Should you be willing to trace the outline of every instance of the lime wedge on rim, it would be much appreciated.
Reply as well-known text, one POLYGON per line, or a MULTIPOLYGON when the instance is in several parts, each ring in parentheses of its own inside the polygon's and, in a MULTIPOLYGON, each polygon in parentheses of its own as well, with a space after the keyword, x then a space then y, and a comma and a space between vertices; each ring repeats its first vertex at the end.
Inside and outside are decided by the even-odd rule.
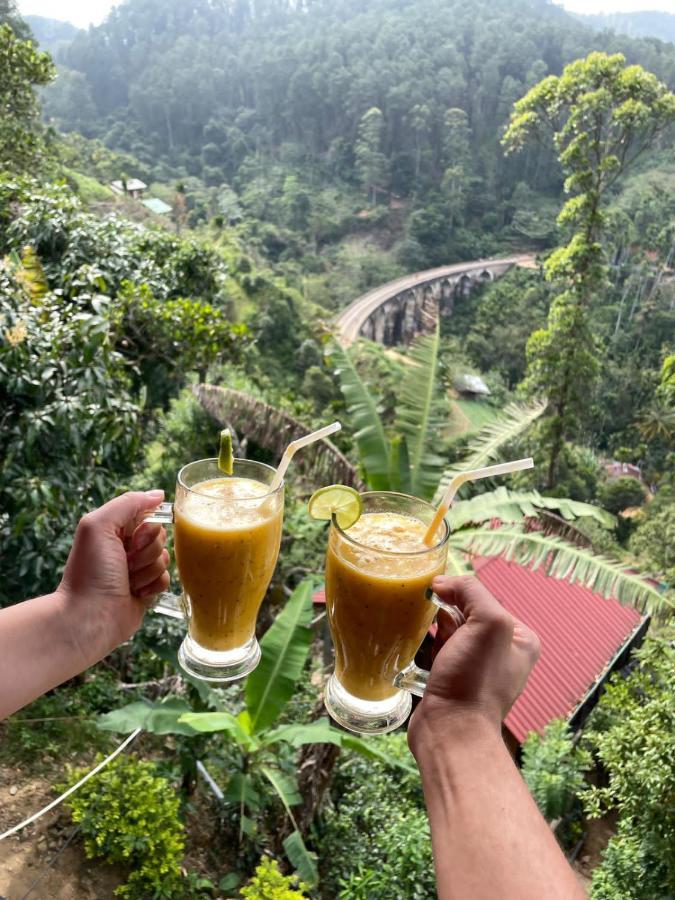
POLYGON ((312 518, 320 520, 331 520, 334 513, 338 525, 343 529, 347 529, 357 521, 362 511, 362 503, 360 495, 354 488, 344 485, 330 485, 319 489, 312 495, 308 503, 308 512, 312 518))
POLYGON ((223 429, 220 434, 220 444, 218 460, 218 468, 226 474, 233 475, 233 459, 232 438, 229 429, 223 429))

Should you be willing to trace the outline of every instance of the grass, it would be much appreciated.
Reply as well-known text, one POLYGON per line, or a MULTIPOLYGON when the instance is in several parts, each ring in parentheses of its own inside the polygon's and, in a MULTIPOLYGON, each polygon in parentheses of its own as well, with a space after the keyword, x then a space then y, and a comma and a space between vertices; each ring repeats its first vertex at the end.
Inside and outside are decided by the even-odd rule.
POLYGON ((66 167, 63 168, 68 178, 76 184, 78 194, 86 204, 94 202, 107 201, 113 200, 116 195, 110 188, 102 184, 93 178, 66 167))

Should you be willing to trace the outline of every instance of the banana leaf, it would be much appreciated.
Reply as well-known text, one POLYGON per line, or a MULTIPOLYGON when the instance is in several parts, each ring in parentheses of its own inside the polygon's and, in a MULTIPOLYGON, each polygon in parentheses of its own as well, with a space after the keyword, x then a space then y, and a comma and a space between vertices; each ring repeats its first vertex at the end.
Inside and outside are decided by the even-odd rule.
POLYGON ((251 733, 256 734, 271 726, 293 694, 296 684, 302 673, 312 639, 311 623, 313 582, 305 580, 297 587, 272 625, 261 640, 261 660, 257 668, 248 676, 245 692, 246 706, 250 719, 251 733))
POLYGON ((389 447, 374 397, 359 375, 347 351, 341 347, 337 341, 331 343, 330 356, 338 376, 357 445, 365 479, 372 490, 386 490, 390 489, 389 476, 389 447))
POLYGON ((438 378, 438 366, 440 342, 439 326, 437 322, 434 332, 419 339, 411 346, 409 354, 410 364, 404 367, 404 373, 397 399, 397 429, 406 439, 410 465, 410 494, 427 499, 432 498, 447 461, 436 451, 441 443, 441 433, 450 415, 449 403, 438 378))

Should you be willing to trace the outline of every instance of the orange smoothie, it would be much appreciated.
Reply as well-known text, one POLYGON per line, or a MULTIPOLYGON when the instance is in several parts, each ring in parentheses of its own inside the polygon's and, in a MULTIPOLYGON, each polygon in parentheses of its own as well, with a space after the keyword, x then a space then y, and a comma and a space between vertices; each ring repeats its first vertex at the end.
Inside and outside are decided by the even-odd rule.
POLYGON ((278 496, 261 497, 269 494, 269 485, 250 478, 229 477, 211 479, 193 484, 190 491, 177 496, 175 507, 175 555, 183 588, 189 600, 191 611, 189 631, 192 638, 205 649, 219 651, 235 649, 247 643, 254 635, 257 615, 275 567, 280 546, 283 512, 283 498, 278 496))
POLYGON ((326 566, 326 604, 335 651, 335 673, 342 686, 353 695, 363 700, 380 701, 394 696, 398 691, 393 682, 396 675, 411 663, 435 614, 435 607, 425 596, 433 578, 445 570, 446 546, 432 551, 422 542, 427 525, 414 517, 391 512, 365 513, 344 533, 359 545, 345 539, 335 527, 331 528, 326 566), (418 556, 398 556, 393 554, 413 554, 420 551, 428 551, 418 556))

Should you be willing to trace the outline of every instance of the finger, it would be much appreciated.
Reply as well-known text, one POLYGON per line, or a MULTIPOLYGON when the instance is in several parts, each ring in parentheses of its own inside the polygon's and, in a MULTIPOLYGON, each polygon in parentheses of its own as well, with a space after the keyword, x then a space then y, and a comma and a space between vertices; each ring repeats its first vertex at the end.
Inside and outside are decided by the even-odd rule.
POLYGON ((537 634, 524 623, 514 618, 513 642, 516 647, 525 652, 530 659, 532 667, 537 662, 541 652, 541 643, 537 634))
POLYGON ((151 541, 147 544, 143 544, 134 550, 132 541, 132 550, 127 553, 127 561, 129 572, 134 572, 150 564, 161 555, 165 542, 166 536, 160 526, 148 526, 158 530, 157 535, 150 535, 151 541))
POLYGON ((165 572, 169 558, 168 550, 162 550, 160 557, 156 559, 150 564, 129 575, 129 582, 132 593, 138 595, 140 591, 161 576, 165 572))
POLYGON ((150 584, 141 589, 135 596, 145 601, 145 605, 147 610, 152 607, 156 595, 161 593, 169 588, 170 582, 170 578, 169 574, 166 570, 162 575, 150 584))
POLYGON ((151 490, 146 492, 128 492, 117 497, 95 510, 87 514, 86 518, 92 522, 109 528, 116 531, 125 529, 129 525, 133 524, 144 514, 155 508, 164 498, 164 490, 151 490))
POLYGON ((474 576, 437 576, 432 583, 432 588, 439 597, 447 603, 456 605, 464 615, 468 622, 471 619, 478 622, 486 622, 502 618, 508 614, 504 608, 489 590, 474 576))
POLYGON ((457 630, 459 626, 455 618, 450 614, 444 610, 439 610, 437 617, 437 624, 438 626, 432 649, 432 662, 444 645, 453 635, 457 630))

